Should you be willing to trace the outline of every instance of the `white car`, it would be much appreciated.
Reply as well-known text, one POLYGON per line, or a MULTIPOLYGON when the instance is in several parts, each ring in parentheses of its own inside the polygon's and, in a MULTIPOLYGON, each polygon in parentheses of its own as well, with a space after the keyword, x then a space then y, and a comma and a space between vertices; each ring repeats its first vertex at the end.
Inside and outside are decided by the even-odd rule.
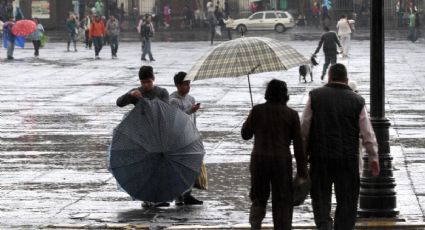
POLYGON ((225 26, 236 30, 242 33, 251 30, 274 30, 280 33, 284 32, 287 28, 291 28, 295 26, 295 22, 294 19, 290 13, 285 11, 261 11, 253 14, 247 18, 234 20, 231 24, 225 26))

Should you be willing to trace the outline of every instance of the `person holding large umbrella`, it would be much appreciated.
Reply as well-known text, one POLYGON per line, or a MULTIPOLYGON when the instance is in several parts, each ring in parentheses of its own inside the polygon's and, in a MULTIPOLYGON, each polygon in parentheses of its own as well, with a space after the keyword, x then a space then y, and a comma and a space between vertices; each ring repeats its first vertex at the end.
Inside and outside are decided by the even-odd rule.
MULTIPOLYGON (((158 99, 166 103, 170 102, 169 101, 169 94, 167 90, 161 87, 153 85, 155 79, 154 72, 152 66, 142 66, 139 71, 139 78, 141 85, 140 87, 131 89, 130 91, 123 95, 118 98, 116 102, 117 106, 122 107, 127 105, 132 104, 136 106, 140 101, 145 99, 150 100, 158 99)), ((158 207, 169 206, 169 202, 152 202, 146 201, 141 205, 144 207, 158 207)))

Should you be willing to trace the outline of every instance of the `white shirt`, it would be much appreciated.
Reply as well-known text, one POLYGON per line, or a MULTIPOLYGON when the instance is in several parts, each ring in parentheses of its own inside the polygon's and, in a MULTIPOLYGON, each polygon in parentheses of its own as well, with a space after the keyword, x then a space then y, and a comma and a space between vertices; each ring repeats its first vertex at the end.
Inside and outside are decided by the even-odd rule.
POLYGON ((350 22, 351 21, 355 22, 353 21, 355 20, 348 20, 344 18, 342 19, 340 19, 337 24, 336 27, 338 30, 338 35, 341 36, 350 35, 352 32, 349 24, 350 22))

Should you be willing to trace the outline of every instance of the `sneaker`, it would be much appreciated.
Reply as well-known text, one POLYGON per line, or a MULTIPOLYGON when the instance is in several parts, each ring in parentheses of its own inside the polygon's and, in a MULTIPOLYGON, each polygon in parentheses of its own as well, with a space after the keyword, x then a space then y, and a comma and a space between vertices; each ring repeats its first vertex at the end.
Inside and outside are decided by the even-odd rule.
POLYGON ((203 201, 197 199, 192 196, 187 196, 189 197, 185 197, 184 200, 185 205, 202 205, 203 203, 203 201))

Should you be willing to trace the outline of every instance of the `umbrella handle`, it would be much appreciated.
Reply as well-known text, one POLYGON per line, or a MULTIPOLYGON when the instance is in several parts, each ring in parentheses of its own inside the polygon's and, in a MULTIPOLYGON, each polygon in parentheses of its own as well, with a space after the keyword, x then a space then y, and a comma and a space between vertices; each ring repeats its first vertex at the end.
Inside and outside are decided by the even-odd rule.
POLYGON ((251 87, 249 74, 247 74, 247 76, 249 87, 250 97, 251 101, 251 105, 253 108, 253 100, 251 87))

